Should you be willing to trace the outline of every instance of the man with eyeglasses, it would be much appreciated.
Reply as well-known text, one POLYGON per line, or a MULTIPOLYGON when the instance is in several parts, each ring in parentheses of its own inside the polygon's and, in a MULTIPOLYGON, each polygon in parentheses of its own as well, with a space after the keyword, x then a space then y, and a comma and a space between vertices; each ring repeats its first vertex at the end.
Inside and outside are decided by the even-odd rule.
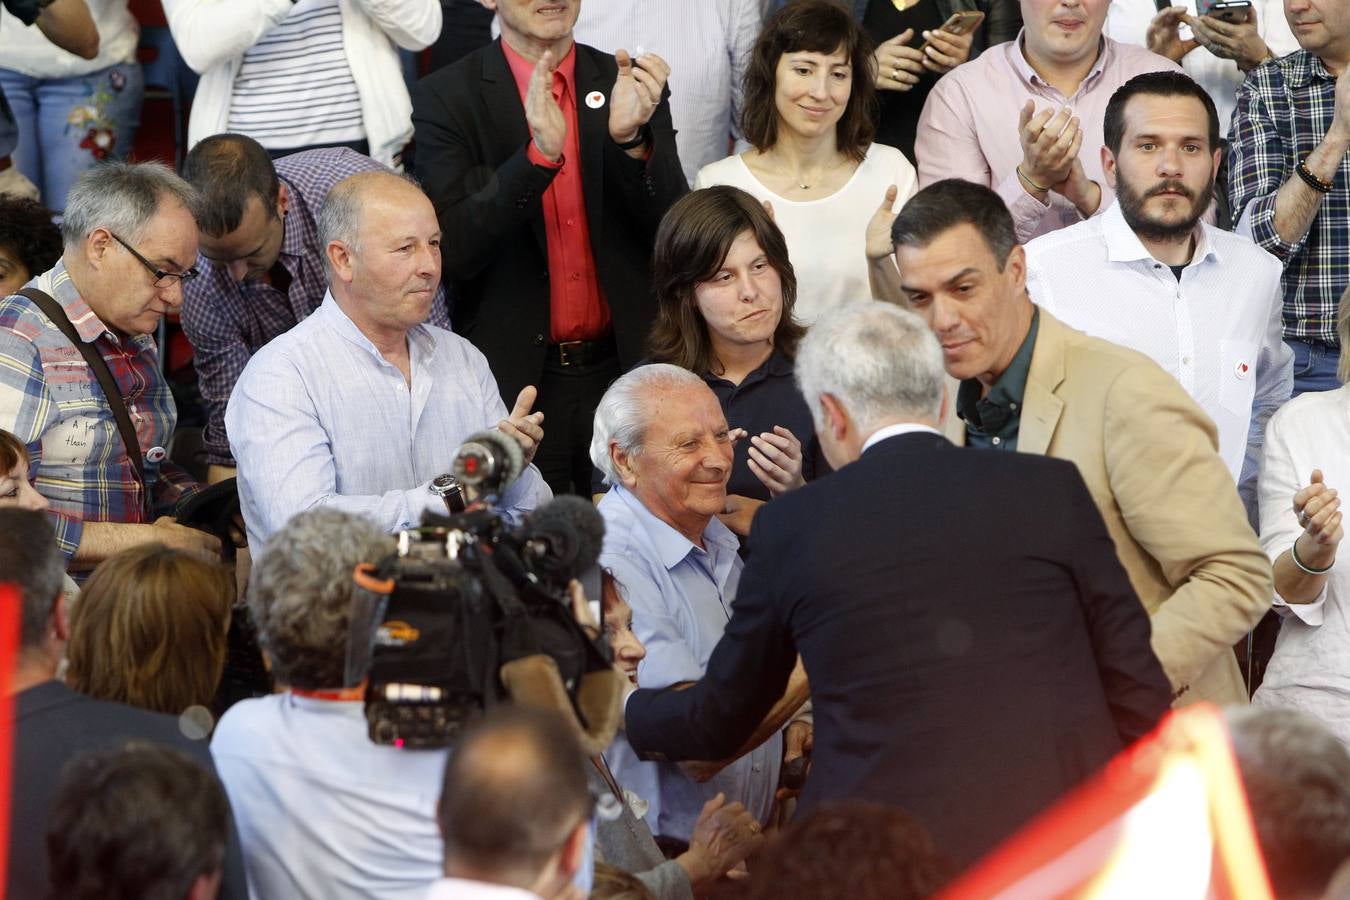
POLYGON ((166 458, 177 414, 152 335, 164 314, 180 309, 183 283, 196 276, 197 228, 189 208, 193 189, 161 164, 107 163, 85 173, 69 193, 62 226, 64 253, 55 267, 27 283, 28 296, 17 294, 0 299, 0 426, 25 442, 35 471, 34 486, 48 499, 59 545, 71 569, 86 570, 122 549, 144 543, 159 543, 208 559, 219 559, 220 544, 214 536, 178 525, 171 514, 199 485, 166 458), (115 409, 84 352, 41 305, 44 294, 68 320, 75 336, 102 358, 121 397, 136 447, 130 449, 115 409))

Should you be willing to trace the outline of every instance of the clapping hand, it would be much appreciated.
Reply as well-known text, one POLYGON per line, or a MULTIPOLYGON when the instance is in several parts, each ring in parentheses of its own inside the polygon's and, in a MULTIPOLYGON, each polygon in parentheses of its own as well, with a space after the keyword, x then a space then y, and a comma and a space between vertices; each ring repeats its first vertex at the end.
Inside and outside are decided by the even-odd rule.
POLYGON ((1328 562, 1334 559, 1336 547, 1343 537, 1344 532, 1338 492, 1324 484, 1322 471, 1316 468, 1312 473, 1309 485, 1299 490, 1294 496, 1293 507, 1304 535, 1318 548, 1318 559, 1306 560, 1310 565, 1319 565, 1322 556, 1328 557, 1328 562), (1330 554, 1324 553, 1324 548, 1329 549, 1330 554))
POLYGON ((515 439, 522 449, 525 465, 530 464, 544 435, 542 424, 544 417, 543 412, 531 412, 537 396, 537 389, 533 386, 527 386, 521 390, 509 416, 498 423, 498 430, 515 439))
POLYGON ((747 463, 751 471, 769 490, 771 495, 775 496, 804 485, 802 449, 800 442, 790 430, 781 426, 774 426, 773 431, 751 437, 747 463))
POLYGON ((892 255, 894 248, 892 240, 892 227, 898 215, 893 209, 898 190, 897 185, 890 185, 885 192, 883 202, 874 213, 867 226, 865 236, 866 254, 869 260, 882 259, 892 255))
POLYGON ((1031 182, 1037 187, 1048 189, 1068 179, 1083 142, 1083 134, 1078 117, 1073 115, 1072 109, 1066 106, 1055 112, 1048 108, 1036 112, 1034 101, 1029 99, 1019 114, 1019 139, 1024 153, 1021 168, 1023 179, 1031 182))
POLYGON ((524 105, 527 122, 534 144, 541 154, 555 163, 561 159, 567 131, 566 120, 552 92, 552 81, 556 63, 551 51, 545 51, 534 68, 528 86, 524 105))
POLYGON ((609 131, 611 139, 618 143, 629 143, 636 138, 641 128, 648 123, 658 106, 670 71, 669 65, 659 56, 653 53, 645 53, 633 60, 626 50, 620 49, 615 55, 619 73, 610 96, 609 131))

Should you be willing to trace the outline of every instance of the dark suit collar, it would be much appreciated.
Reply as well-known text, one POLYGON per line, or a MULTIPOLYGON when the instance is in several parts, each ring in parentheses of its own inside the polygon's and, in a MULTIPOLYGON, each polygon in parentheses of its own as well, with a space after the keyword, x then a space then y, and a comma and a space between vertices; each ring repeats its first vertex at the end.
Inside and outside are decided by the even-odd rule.
POLYGON ((909 452, 926 450, 938 447, 952 447, 951 443, 944 435, 925 430, 904 433, 884 438, 866 449, 862 455, 862 459, 870 458, 875 453, 909 452))
POLYGON ((54 678, 28 688, 15 695, 15 718, 19 719, 80 700, 83 697, 61 681, 54 678))
POLYGON ((603 200, 605 143, 609 141, 608 121, 610 109, 609 99, 613 89, 613 78, 601 68, 599 53, 577 42, 575 73, 576 101, 583 188, 589 233, 592 247, 601 245, 603 238, 603 200), (585 99, 593 93, 599 93, 606 102, 594 109, 585 99))

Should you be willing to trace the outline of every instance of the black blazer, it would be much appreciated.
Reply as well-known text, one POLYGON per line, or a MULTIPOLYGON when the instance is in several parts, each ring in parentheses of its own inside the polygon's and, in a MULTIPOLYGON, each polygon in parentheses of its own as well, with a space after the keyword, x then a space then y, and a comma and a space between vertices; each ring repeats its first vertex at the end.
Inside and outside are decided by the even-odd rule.
MULTIPOLYGON (((557 171, 530 163, 526 153, 530 138, 521 99, 499 40, 420 81, 412 91, 417 175, 435 206, 443 234, 442 251, 444 273, 457 290, 452 318, 455 329, 486 355, 509 409, 522 386, 539 383, 549 336, 549 270, 541 198, 557 171)), ((591 244, 601 288, 609 304, 622 367, 627 368, 641 359, 647 331, 656 314, 649 269, 656 228, 668 207, 688 190, 676 150, 667 91, 649 123, 654 142, 647 161, 631 159, 608 135, 609 104, 593 109, 583 99, 595 90, 608 98, 618 73, 613 56, 577 43, 575 75, 582 174, 591 244)))
POLYGON ((804 807, 848 797, 892 803, 919 819, 953 861, 971 863, 1153 726, 1170 707, 1170 687, 1149 645, 1150 622, 1115 555, 1113 543, 1078 472, 1069 462, 1029 455, 955 448, 940 436, 921 433, 890 437, 867 451, 860 461, 776 499, 756 515, 733 615, 701 681, 687 691, 638 690, 626 703, 627 738, 639 755, 676 759, 724 758, 742 743, 782 691, 799 652, 810 680, 815 720, 814 759, 801 801, 804 807))

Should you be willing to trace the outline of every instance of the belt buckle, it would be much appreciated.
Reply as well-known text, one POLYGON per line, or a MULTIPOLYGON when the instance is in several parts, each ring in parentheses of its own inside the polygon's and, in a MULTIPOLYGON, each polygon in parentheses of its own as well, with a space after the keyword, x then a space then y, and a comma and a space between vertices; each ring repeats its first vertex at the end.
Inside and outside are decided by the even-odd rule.
POLYGON ((575 352, 579 356, 586 342, 579 340, 561 342, 557 345, 559 354, 560 365, 564 367, 582 364, 579 359, 574 362, 571 358, 571 354, 575 352))

